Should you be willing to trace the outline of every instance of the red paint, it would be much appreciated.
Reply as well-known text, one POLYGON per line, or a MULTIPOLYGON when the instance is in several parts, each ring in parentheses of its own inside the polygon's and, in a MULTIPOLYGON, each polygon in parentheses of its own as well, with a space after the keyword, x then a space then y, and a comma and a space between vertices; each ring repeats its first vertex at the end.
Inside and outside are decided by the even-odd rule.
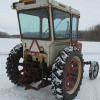
POLYGON ((77 47, 81 52, 82 50, 82 43, 77 42, 77 47))
POLYGON ((77 46, 77 41, 71 41, 71 46, 77 46))
POLYGON ((71 41, 71 46, 76 46, 81 52, 82 50, 82 43, 75 41, 71 41))
POLYGON ((37 82, 41 80, 42 80, 40 84, 39 83, 38 88, 30 86, 30 89, 33 89, 38 90, 43 87, 45 87, 51 84, 52 83, 46 79, 50 77, 51 73, 51 69, 48 69, 46 64, 45 63, 41 64, 44 66, 42 66, 43 68, 43 72, 44 72, 42 77, 42 69, 40 67, 40 63, 36 62, 22 62, 24 63, 20 63, 18 64, 24 68, 22 70, 18 70, 19 75, 20 79, 19 80, 19 84, 23 86, 26 86, 24 83, 28 81, 31 82, 37 82), (42 78, 47 78, 45 79, 47 80, 45 80, 42 78), (23 74, 20 73, 24 72, 23 73, 23 74), (33 70, 36 69, 38 70, 33 70))
POLYGON ((68 66, 66 73, 65 80, 65 86, 67 91, 71 91, 74 87, 76 84, 78 78, 79 70, 78 61, 76 59, 72 59, 68 66), (77 70, 77 74, 73 73, 77 70), (75 82, 73 82, 73 79, 75 79, 75 82))
POLYGON ((25 82, 31 80, 31 77, 29 76, 25 77, 23 77, 21 81, 21 82, 25 82))

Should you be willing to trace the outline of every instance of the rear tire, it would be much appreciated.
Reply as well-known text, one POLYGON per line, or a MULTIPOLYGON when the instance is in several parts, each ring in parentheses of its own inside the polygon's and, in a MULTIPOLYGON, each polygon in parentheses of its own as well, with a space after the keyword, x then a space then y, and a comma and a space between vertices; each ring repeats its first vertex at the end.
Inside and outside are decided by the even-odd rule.
POLYGON ((20 58, 23 58, 23 47, 22 43, 20 44, 15 46, 10 52, 8 56, 6 64, 8 66, 6 67, 7 71, 6 71, 8 78, 9 76, 9 81, 10 79, 12 83, 19 85, 18 83, 19 77, 18 65, 19 63, 20 58))
POLYGON ((52 88, 51 88, 53 93, 57 99, 58 100, 70 100, 74 99, 77 95, 78 92, 80 88, 81 82, 82 84, 83 72, 83 60, 81 52, 75 47, 73 47, 69 46, 69 47, 64 48, 59 54, 56 59, 53 65, 52 66, 52 88))

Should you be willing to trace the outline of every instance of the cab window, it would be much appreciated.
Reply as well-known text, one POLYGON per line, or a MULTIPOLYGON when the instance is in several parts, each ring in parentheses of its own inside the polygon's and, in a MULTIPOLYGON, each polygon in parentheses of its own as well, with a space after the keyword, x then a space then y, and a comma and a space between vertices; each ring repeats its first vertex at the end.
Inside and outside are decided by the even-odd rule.
POLYGON ((55 9, 53 11, 53 17, 54 29, 54 33, 55 39, 68 39, 70 36, 70 14, 66 12, 55 9))
POLYGON ((74 15, 72 19, 72 41, 76 41, 77 40, 78 28, 78 16, 76 16, 74 15))

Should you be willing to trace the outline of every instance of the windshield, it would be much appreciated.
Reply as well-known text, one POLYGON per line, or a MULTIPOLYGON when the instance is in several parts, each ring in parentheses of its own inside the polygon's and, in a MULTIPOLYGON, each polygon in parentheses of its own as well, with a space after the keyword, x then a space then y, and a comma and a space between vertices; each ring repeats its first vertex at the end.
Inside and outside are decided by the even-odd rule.
POLYGON ((70 36, 70 14, 66 12, 55 9, 53 11, 53 17, 54 27, 54 31, 55 39, 68 39, 70 36))
POLYGON ((40 8, 42 9, 38 9, 23 11, 19 12, 19 20, 21 32, 23 38, 27 38, 42 39, 48 39, 49 37, 49 28, 48 17, 48 13, 46 9, 44 8, 40 8))

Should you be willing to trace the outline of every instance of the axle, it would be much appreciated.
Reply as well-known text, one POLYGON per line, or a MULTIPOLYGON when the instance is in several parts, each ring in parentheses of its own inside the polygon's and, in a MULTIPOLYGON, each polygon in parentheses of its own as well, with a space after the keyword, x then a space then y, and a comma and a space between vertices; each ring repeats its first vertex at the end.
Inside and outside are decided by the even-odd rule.
POLYGON ((91 66, 91 61, 86 61, 88 62, 84 62, 84 64, 88 65, 89 63, 91 66))

